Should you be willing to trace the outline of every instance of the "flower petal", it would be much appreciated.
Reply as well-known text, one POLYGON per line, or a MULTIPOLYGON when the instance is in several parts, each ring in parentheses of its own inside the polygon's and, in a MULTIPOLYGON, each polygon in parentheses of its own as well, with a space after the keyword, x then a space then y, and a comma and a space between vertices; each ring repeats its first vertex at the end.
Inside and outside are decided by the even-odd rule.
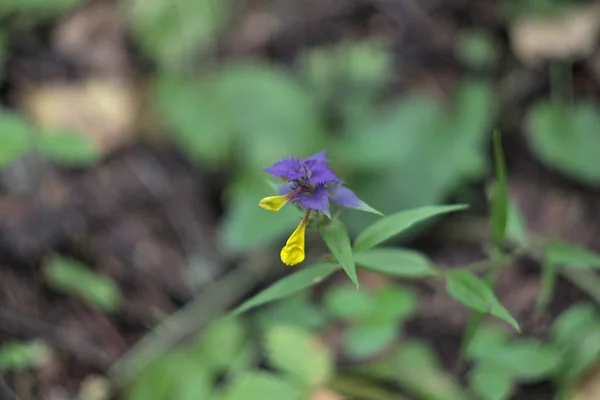
POLYGON ((327 163, 329 161, 326 156, 326 150, 324 150, 320 152, 313 155, 302 160, 304 162, 314 162, 318 163, 323 164, 327 163))
POLYGON ((280 195, 278 196, 272 196, 266 197, 260 200, 259 207, 269 211, 279 211, 286 203, 290 201, 290 196, 286 195, 280 195))
POLYGON ((382 213, 368 205, 367 203, 363 201, 351 190, 341 185, 329 189, 331 194, 330 201, 335 204, 339 205, 343 207, 350 208, 373 213, 383 215, 382 213))
POLYGON ((322 164, 315 164, 310 170, 307 177, 307 183, 314 185, 321 185, 329 183, 340 183, 342 182, 332 170, 328 167, 322 164))
POLYGON ((307 223, 307 219, 305 216, 302 220, 299 225, 286 242, 286 245, 281 249, 280 256, 283 263, 289 266, 293 266, 302 262, 305 257, 305 234, 307 223))
POLYGON ((264 170, 266 171, 275 177, 282 178, 290 181, 301 178, 305 175, 301 172, 302 164, 300 160, 293 157, 279 161, 264 170))
POLYGON ((320 212, 330 218, 331 218, 329 210, 329 193, 326 187, 318 187, 311 193, 300 193, 293 197, 293 201, 299 203, 303 208, 313 210, 320 212))

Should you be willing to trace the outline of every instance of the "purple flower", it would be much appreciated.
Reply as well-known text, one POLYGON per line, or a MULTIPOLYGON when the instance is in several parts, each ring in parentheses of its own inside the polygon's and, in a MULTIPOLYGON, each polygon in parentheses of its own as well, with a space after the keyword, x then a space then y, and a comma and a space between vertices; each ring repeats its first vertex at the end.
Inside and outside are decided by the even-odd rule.
POLYGON ((302 159, 291 157, 277 162, 265 170, 273 176, 283 180, 287 183, 280 186, 278 190, 280 195, 266 198, 261 201, 260 206, 271 211, 277 211, 287 202, 295 203, 308 211, 317 211, 331 218, 329 207, 331 203, 344 207, 381 214, 356 196, 354 192, 344 186, 342 180, 326 165, 328 161, 325 150, 309 157, 302 159))

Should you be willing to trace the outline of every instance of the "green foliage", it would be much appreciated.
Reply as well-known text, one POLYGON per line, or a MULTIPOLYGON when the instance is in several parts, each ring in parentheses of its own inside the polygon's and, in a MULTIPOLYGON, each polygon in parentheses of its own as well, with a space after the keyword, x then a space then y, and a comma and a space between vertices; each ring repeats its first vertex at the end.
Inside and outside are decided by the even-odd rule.
POLYGON ((359 234, 354 244, 354 250, 357 251, 367 250, 372 248, 394 236, 399 234, 420 222, 435 216, 460 210, 465 209, 467 205, 453 205, 449 206, 428 206, 400 212, 383 218, 373 224, 359 234))
POLYGON ((12 163, 30 147, 34 139, 28 124, 21 118, 14 114, 9 113, 8 111, 0 110, 0 168, 4 167, 12 163))
POLYGON ((245 327, 239 320, 231 318, 223 318, 212 323, 206 328, 196 345, 200 353, 203 364, 208 367, 213 371, 221 372, 226 370, 232 365, 242 349, 247 336, 245 327))
POLYGON ((431 277, 437 275, 438 271, 428 258, 420 253, 412 250, 391 247, 389 248, 376 248, 369 250, 354 253, 354 260, 360 266, 372 271, 382 273, 386 275, 404 278, 422 278, 431 277))
MULTIPOLYGON (((289 325, 294 326, 307 331, 315 331, 321 329, 327 324, 329 317, 325 310, 321 307, 314 304, 309 300, 309 292, 300 292, 300 293, 288 298, 270 304, 261 311, 257 316, 258 321, 263 329, 268 329, 277 324, 289 325)), ((353 289, 353 293, 363 293, 361 292, 353 289)))
POLYGON ((357 278, 355 263, 353 256, 351 243, 346 229, 339 219, 333 219, 330 223, 319 229, 319 231, 327 246, 335 258, 341 265, 348 276, 358 289, 359 286, 358 277, 357 278))
POLYGON ((495 367, 495 366, 483 364, 474 368, 469 375, 469 382, 475 393, 483 400, 509 400, 514 386, 513 377, 505 369, 495 367))
POLYGON ((47 133, 40 137, 37 143, 37 149, 48 159, 66 165, 80 166, 93 165, 98 161, 100 154, 96 146, 88 139, 81 135, 73 133, 64 133, 47 133))
POLYGON ((501 145, 500 133, 495 132, 493 141, 494 145, 495 179, 492 196, 491 203, 492 210, 491 215, 491 230, 494 243, 498 247, 502 245, 506 232, 508 216, 508 198, 506 176, 506 168, 501 145))
POLYGON ((156 400, 168 398, 180 400, 209 399, 212 392, 212 380, 210 374, 195 354, 184 349, 179 349, 173 351, 157 360, 143 370, 126 390, 126 400, 156 400))
POLYGON ((303 268, 297 272, 293 273, 273 284, 264 290, 246 301, 233 311, 231 315, 237 315, 264 304, 293 295, 321 281, 329 276, 336 270, 340 268, 339 264, 326 263, 318 264, 303 268))
POLYGON ((557 241, 552 241, 545 247, 545 257, 547 258, 548 262, 556 266, 577 269, 596 269, 600 268, 600 255, 581 247, 557 241))
POLYGON ((122 295, 119 288, 114 281, 104 276, 98 275, 79 262, 73 259, 59 255, 53 255, 45 262, 44 275, 47 282, 52 288, 78 298, 86 302, 92 306, 107 312, 115 312, 120 308, 122 301, 122 295))
POLYGON ((83 0, 48 0, 44 1, 36 0, 3 0, 0 4, 0 17, 10 16, 15 14, 26 20, 41 21, 58 16, 72 9, 82 3, 83 0))
POLYGON ((571 385, 597 363, 597 361, 600 357, 600 317, 594 307, 588 304, 577 304, 568 309, 559 316, 554 323, 551 330, 551 336, 553 341, 561 351, 562 359, 559 371, 557 371, 557 380, 562 384, 566 386, 571 385))
POLYGON ((456 52, 460 60, 467 65, 474 68, 484 69, 493 67, 498 60, 499 56, 498 46, 490 32, 483 30, 473 29, 460 32, 456 45, 456 52))
POLYGON ((347 285, 334 286, 327 291, 324 298, 324 306, 336 317, 350 320, 366 318, 374 308, 374 298, 366 292, 347 285))
POLYGON ((41 342, 35 341, 24 342, 18 341, 10 341, 3 344, 0 348, 0 371, 13 371, 18 372, 42 366, 49 362, 51 357, 51 349, 41 342))
POLYGON ((138 44, 148 55, 154 59, 160 68, 169 71, 181 70, 185 66, 189 66, 195 55, 205 55, 216 45, 216 36, 223 28, 227 22, 229 9, 229 2, 225 0, 155 0, 151 2, 143 0, 127 0, 124 5, 124 10, 132 27, 138 44))
POLYGON ((272 328, 267 334, 266 339, 266 349, 268 359, 271 365, 293 377, 307 386, 312 387, 325 383, 330 377, 333 372, 333 359, 328 348, 309 334, 303 331, 293 327, 280 325, 272 328))
POLYGON ((556 102, 544 101, 536 104, 530 112, 529 121, 529 133, 527 137, 531 147, 537 157, 545 164, 584 184, 596 187, 600 185, 600 171, 597 167, 597 153, 596 149, 600 148, 600 137, 597 133, 597 128, 600 124, 600 114, 595 103, 583 103, 566 106, 556 102))
POLYGON ((469 271, 465 270, 456 270, 451 272, 447 275, 446 288, 450 296, 459 302, 470 308, 479 312, 490 314, 498 318, 503 320, 513 326, 515 330, 520 331, 518 323, 500 303, 488 285, 469 271))
POLYGON ((263 372, 252 371, 237 379, 229 388, 228 386, 220 400, 263 400, 269 398, 274 398, 284 400, 303 400, 302 391, 294 384, 274 374, 263 372))

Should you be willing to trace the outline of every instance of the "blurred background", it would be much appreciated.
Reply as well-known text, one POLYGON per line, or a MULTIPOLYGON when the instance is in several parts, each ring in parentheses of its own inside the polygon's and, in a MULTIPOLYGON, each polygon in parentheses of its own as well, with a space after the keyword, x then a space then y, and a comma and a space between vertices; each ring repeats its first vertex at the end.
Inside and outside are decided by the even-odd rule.
MULTIPOLYGON (((306 262, 292 270, 280 263, 279 250, 299 220, 293 206, 271 214, 257 207, 259 199, 274 193, 262 169, 287 156, 305 157, 326 149, 333 169, 365 202, 387 214, 418 206, 459 202, 470 204, 469 211, 446 217, 397 241, 419 263, 424 257, 444 269, 484 259, 489 236, 487 191, 492 175, 491 138, 495 129, 502 133, 512 210, 509 237, 516 243, 532 235, 556 238, 600 251, 600 48, 600 3, 577 0, 0 0, 0 399, 73 399, 376 400, 551 399, 559 393, 580 400, 600 400, 600 315, 600 280, 592 269, 584 275, 561 275, 539 308, 544 268, 538 260, 526 259, 506 267, 496 284, 499 298, 524 329, 518 340, 503 324, 486 325, 464 364, 456 364, 469 311, 449 298, 442 283, 391 278, 360 270, 361 292, 355 291, 341 272, 312 289, 234 319, 221 319, 227 312, 282 277, 310 265, 327 251, 319 235, 308 235, 306 262), (375 327, 365 316, 384 309, 388 319, 375 327), (306 385, 296 387, 282 377, 290 373, 306 385)), ((350 211, 342 217, 353 237, 378 216, 350 211)))

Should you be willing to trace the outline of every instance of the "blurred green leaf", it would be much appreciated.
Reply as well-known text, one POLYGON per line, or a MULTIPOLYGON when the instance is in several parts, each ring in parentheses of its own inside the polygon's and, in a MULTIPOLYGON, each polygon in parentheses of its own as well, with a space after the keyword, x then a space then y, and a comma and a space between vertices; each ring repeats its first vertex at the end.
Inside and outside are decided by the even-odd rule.
POLYGON ((9 165, 31 147, 33 138, 33 133, 31 127, 23 119, 16 115, 0 109, 0 168, 9 165))
POLYGON ((114 312, 118 310, 122 303, 122 295, 119 286, 113 281, 107 277, 99 275, 89 269, 83 264, 73 259, 59 255, 53 255, 45 262, 44 275, 47 282, 52 288, 73 296, 78 297, 92 306, 107 312, 114 312))
POLYGON ((224 395, 218 400, 263 400, 267 399, 296 400, 303 400, 301 389, 300 389, 290 382, 276 375, 264 372, 253 371, 237 379, 225 389, 224 395))
POLYGON ((382 218, 361 232, 354 243, 354 250, 357 251, 367 250, 372 248, 394 236, 401 233, 417 223, 434 216, 465 209, 467 205, 452 205, 448 206, 427 206, 415 209, 404 211, 391 215, 382 218))
POLYGON ((460 32, 456 44, 456 51, 461 61, 471 67, 478 68, 489 68, 494 66, 498 59, 498 52, 497 43, 495 43, 493 35, 486 30, 472 29, 460 32))
POLYGON ((198 344, 202 359, 206 366, 215 371, 224 371, 234 362, 246 340, 246 331, 244 326, 239 320, 231 318, 222 318, 211 323, 205 330, 199 340, 198 344))
POLYGON ((546 245, 542 250, 541 269, 541 287, 536 302, 535 306, 539 311, 547 308, 553 296, 558 274, 557 265, 548 254, 549 246, 546 245))
POLYGON ((469 382, 475 393, 483 400, 509 400, 512 393, 514 385, 512 376, 509 372, 502 368, 498 368, 492 365, 482 364, 477 366, 469 373, 469 382))
POLYGON ((287 373, 296 378, 308 386, 316 386, 322 384, 328 380, 333 371, 333 360, 331 355, 329 349, 310 334, 299 329, 289 326, 280 325, 273 328, 267 333, 266 344, 267 357, 271 365, 287 373))
POLYGON ((398 352, 388 359, 376 363, 368 369, 371 374, 394 379, 404 388, 416 397, 431 400, 463 400, 469 398, 459 384, 453 380, 451 376, 445 373, 441 367, 434 351, 427 344, 416 342, 408 342, 401 347, 398 352))
POLYGON ((232 153, 234 142, 233 133, 228 111, 222 104, 217 80, 207 79, 202 82, 196 82, 184 77, 172 75, 160 75, 154 83, 152 94, 158 110, 168 126, 173 130, 175 141, 184 153, 193 161, 217 165, 226 162, 232 153))
POLYGON ((551 330, 552 339, 562 350, 562 364, 560 370, 557 375, 560 381, 567 384, 572 384, 596 364, 600 355, 600 318, 594 306, 590 304, 576 304, 560 315, 556 320, 551 330))
POLYGON ((562 242, 554 241, 546 246, 545 251, 545 258, 553 265, 567 268, 580 269, 595 269, 600 268, 600 255, 581 247, 562 242))
MULTIPOLYGON (((451 102, 453 106, 444 110, 441 104, 430 96, 410 95, 374 112, 369 112, 367 117, 352 122, 346 130, 346 135, 337 142, 329 146, 337 159, 352 172, 343 175, 350 188, 360 188, 361 198, 369 204, 376 204, 378 210, 388 215, 399 209, 407 209, 430 204, 440 204, 459 185, 481 179, 486 171, 487 163, 486 147, 496 110, 496 98, 493 86, 484 81, 464 80, 460 85, 451 102)), ((373 220, 368 214, 354 213, 344 218, 348 228, 353 235, 361 230, 373 220)))
POLYGON ((42 366, 49 362, 52 354, 51 349, 42 342, 34 341, 25 342, 19 341, 9 341, 0 346, 0 371, 12 371, 21 372, 33 368, 42 366))
POLYGON ((436 275, 437 271, 430 261, 430 260, 420 253, 412 250, 397 248, 375 248, 373 249, 354 253, 354 259, 356 264, 370 270, 392 276, 406 278, 422 278, 436 275))
POLYGON ((323 149, 323 127, 317 107, 308 91, 287 71, 267 64, 253 63, 238 63, 219 71, 219 92, 223 107, 231 124, 234 126, 236 143, 245 160, 244 168, 260 170, 287 156, 305 157, 323 149))
POLYGON ((49 159, 58 163, 68 165, 90 165, 95 163, 100 158, 100 152, 89 139, 79 134, 71 133, 55 133, 46 132, 37 141, 37 149, 45 156, 49 159))
MULTIPOLYGON (((272 193, 264 182, 249 178, 237 187, 233 188, 227 202, 227 208, 219 234, 226 249, 233 253, 239 253, 267 245, 282 237, 291 235, 295 228, 299 223, 302 217, 300 211, 291 205, 287 205, 277 212, 267 211, 257 206, 261 198, 272 195, 272 193)), ((281 246, 286 242, 282 239, 281 246)))
POLYGON ((380 352, 390 345, 399 335, 398 324, 394 321, 389 321, 385 323, 379 322, 375 323, 371 322, 360 322, 350 326, 344 335, 344 347, 347 355, 353 358, 362 358, 372 356, 380 352))
POLYGON ((352 320, 365 318, 372 312, 375 305, 373 297, 368 293, 349 285, 336 285, 329 288, 325 294, 323 301, 326 308, 334 315, 339 318, 352 320))
POLYGON ((447 275, 446 286, 448 294, 457 301, 470 308, 483 313, 488 313, 501 319, 513 326, 517 331, 521 331, 517 322, 504 307, 499 302, 488 285, 469 271, 465 270, 456 270, 451 272, 447 275))
POLYGON ((508 205, 508 214, 506 232, 506 237, 510 240, 518 244, 522 245, 526 244, 528 238, 528 234, 527 227, 524 215, 515 202, 509 200, 508 205))
POLYGON ((212 391, 211 378, 195 353, 190 351, 186 348, 180 348, 171 351, 166 355, 154 361, 150 365, 146 366, 125 391, 125 400, 158 400, 165 399, 188 400, 209 398, 212 391))
POLYGON ((582 103, 570 106, 561 105, 555 102, 541 101, 536 104, 530 112, 529 121, 529 133, 527 137, 534 153, 543 163, 560 171, 579 182, 595 187, 600 186, 600 170, 597 166, 597 153, 596 149, 600 148, 600 114, 595 103, 582 103))
POLYGON ((5 63, 8 57, 8 34, 4 31, 0 29, 0 84, 4 83, 5 73, 5 63))
POLYGON ((479 359, 487 364, 502 368, 507 373, 521 381, 537 381, 550 375, 559 367, 561 359, 561 354, 559 350, 550 345, 534 339, 524 339, 506 343, 504 346, 489 351, 485 354, 481 355, 479 359))
MULTIPOLYGON (((315 331, 321 329, 329 320, 326 310, 310 302, 308 298, 309 293, 305 291, 294 296, 273 303, 261 311, 257 316, 261 327, 268 329, 274 325, 279 324, 290 325, 310 331, 315 331)), ((354 292, 359 292, 354 289, 354 292)))
POLYGON ((497 131, 493 136, 494 157, 495 167, 495 179, 491 202, 491 225, 492 237, 496 246, 501 246, 504 240, 507 226, 508 206, 508 200, 506 176, 506 169, 500 135, 497 131))
POLYGON ((127 0, 124 4, 124 9, 129 19, 134 35, 143 51, 154 59, 160 68, 171 71, 181 71, 192 68, 198 55, 206 55, 216 44, 217 35, 224 27, 227 22, 229 10, 229 1, 225 0, 154 0, 150 2, 145 0, 127 0))
POLYGON ((336 218, 331 221, 332 222, 318 229, 319 231, 329 249, 338 262, 342 265, 343 269, 354 284, 359 288, 359 282, 356 273, 355 261, 353 256, 352 247, 348 233, 344 225, 340 220, 336 218))
POLYGON ((22 17, 30 19, 51 18, 62 14, 70 10, 84 1, 82 0, 47 0, 43 1, 39 0, 3 0, 0 4, 0 17, 10 16, 12 14, 20 14, 22 17))
POLYGON ((508 339, 507 333, 502 327, 491 325, 480 325, 479 329, 475 332, 473 337, 469 343, 466 352, 466 354, 471 360, 483 358, 490 352, 494 352, 497 350, 502 348, 508 339))
POLYGON ((298 271, 293 273, 271 285, 266 289, 251 298, 242 304, 232 312, 232 315, 237 315, 264 304, 290 296, 299 292, 321 281, 330 275, 336 270, 340 268, 338 264, 326 263, 313 265, 308 267, 303 267, 298 271))
POLYGON ((374 308, 370 314, 368 314, 366 319, 371 322, 386 322, 393 321, 397 323, 411 317, 416 311, 418 304, 418 299, 416 294, 411 290, 405 287, 398 285, 388 285, 377 290, 372 296, 374 300, 374 308))

